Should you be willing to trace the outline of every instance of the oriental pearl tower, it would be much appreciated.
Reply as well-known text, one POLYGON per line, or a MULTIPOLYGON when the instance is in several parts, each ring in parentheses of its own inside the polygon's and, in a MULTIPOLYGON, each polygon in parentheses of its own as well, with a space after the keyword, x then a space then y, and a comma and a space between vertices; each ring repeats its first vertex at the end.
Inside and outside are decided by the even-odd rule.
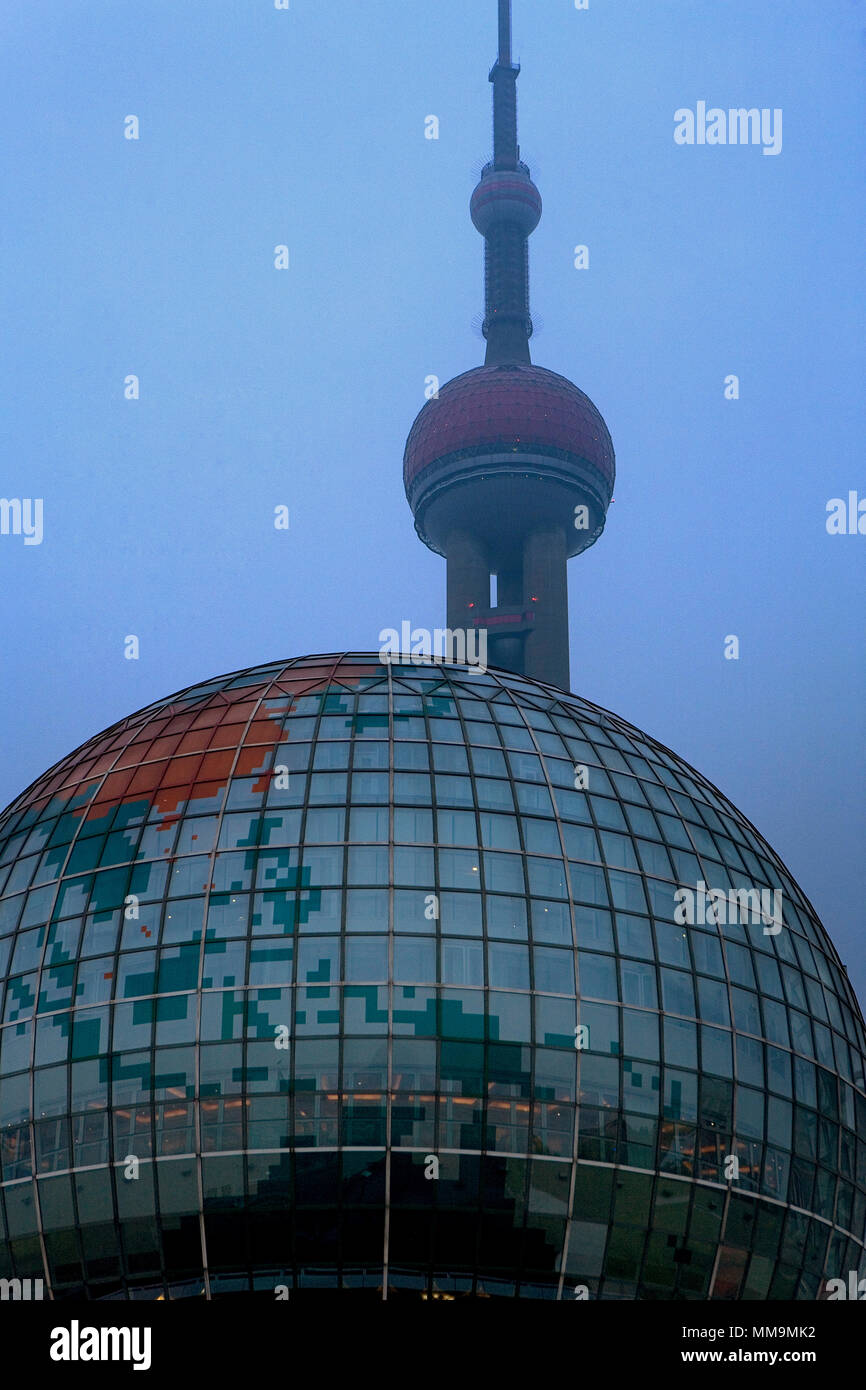
POLYGON ((593 544, 603 530, 615 476, 614 450, 606 424, 593 402, 566 377, 531 363, 528 238, 541 220, 542 199, 519 152, 517 125, 517 79, 520 69, 511 52, 511 0, 499 0, 499 53, 489 76, 493 89, 493 158, 485 166, 470 202, 472 221, 485 240, 485 364, 451 379, 421 410, 409 434, 404 457, 404 484, 420 538, 447 562, 447 619, 449 629, 487 628, 490 664, 569 689, 567 560, 593 544), (491 576, 496 576, 496 605, 491 603, 491 576))

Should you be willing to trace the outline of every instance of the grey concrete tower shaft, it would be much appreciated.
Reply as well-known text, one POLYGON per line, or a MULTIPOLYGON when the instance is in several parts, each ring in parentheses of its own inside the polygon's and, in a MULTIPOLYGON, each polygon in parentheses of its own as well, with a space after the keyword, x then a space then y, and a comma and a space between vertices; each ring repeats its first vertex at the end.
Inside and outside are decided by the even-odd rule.
POLYGON ((567 556, 564 529, 553 524, 533 524, 530 518, 528 531, 495 560, 475 529, 454 528, 447 540, 447 625, 452 631, 474 626, 487 629, 488 664, 533 677, 566 690, 570 680, 568 629, 567 556), (491 564, 497 565, 497 607, 490 604, 491 564))

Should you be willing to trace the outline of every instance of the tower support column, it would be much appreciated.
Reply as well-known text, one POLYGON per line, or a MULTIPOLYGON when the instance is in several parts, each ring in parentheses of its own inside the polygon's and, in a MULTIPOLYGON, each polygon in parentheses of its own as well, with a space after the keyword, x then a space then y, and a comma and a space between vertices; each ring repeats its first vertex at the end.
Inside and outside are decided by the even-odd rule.
POLYGON ((522 557, 518 550, 516 566, 513 561, 509 565, 500 567, 497 573, 497 603, 498 607, 517 606, 522 605, 524 600, 522 565, 522 557))
POLYGON ((565 532, 558 526, 534 528, 527 537, 524 546, 524 598, 527 608, 534 610, 535 619, 526 639, 525 652, 525 668, 538 680, 570 690, 568 626, 567 555, 565 532))
POLYGON ((484 546, 477 536, 466 530, 453 530, 448 537, 446 549, 447 625, 450 630, 472 627, 476 618, 489 610, 490 596, 490 570, 484 546))

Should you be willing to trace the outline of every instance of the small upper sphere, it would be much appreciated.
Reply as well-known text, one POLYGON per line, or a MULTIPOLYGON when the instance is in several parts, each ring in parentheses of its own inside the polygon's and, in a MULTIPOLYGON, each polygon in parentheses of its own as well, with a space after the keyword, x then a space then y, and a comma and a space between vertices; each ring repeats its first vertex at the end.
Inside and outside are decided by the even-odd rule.
POLYGON ((589 397, 562 375, 532 364, 506 364, 473 368, 446 383, 435 397, 425 403, 411 428, 404 454, 404 483, 407 489, 427 466, 461 451, 494 452, 562 451, 581 457, 598 469, 612 489, 615 476, 615 457, 612 441, 604 419, 589 397))
POLYGON ((492 170, 485 173, 472 194, 470 205, 472 221, 479 232, 486 236, 495 222, 508 222, 518 225, 523 235, 528 237, 538 224, 542 213, 542 199, 539 191, 530 178, 519 170, 492 170))

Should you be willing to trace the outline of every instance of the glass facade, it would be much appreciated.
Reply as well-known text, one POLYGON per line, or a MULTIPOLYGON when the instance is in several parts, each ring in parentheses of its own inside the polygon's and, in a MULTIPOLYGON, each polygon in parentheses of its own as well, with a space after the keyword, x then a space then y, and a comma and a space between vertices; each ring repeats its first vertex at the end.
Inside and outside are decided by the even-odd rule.
POLYGON ((46 773, 0 817, 0 1278, 44 1278, 53 1298, 146 1298, 365 1289, 370 1296, 482 1296, 627 1299, 816 1299, 825 1279, 866 1270, 866 1111, 863 1020, 841 964, 814 911, 763 839, 712 785, 647 735, 586 701, 508 674, 451 665, 385 665, 365 654, 311 658, 254 669, 194 687, 122 721, 46 773), (683 925, 677 890, 776 893, 781 907, 771 928, 721 911, 683 925))

